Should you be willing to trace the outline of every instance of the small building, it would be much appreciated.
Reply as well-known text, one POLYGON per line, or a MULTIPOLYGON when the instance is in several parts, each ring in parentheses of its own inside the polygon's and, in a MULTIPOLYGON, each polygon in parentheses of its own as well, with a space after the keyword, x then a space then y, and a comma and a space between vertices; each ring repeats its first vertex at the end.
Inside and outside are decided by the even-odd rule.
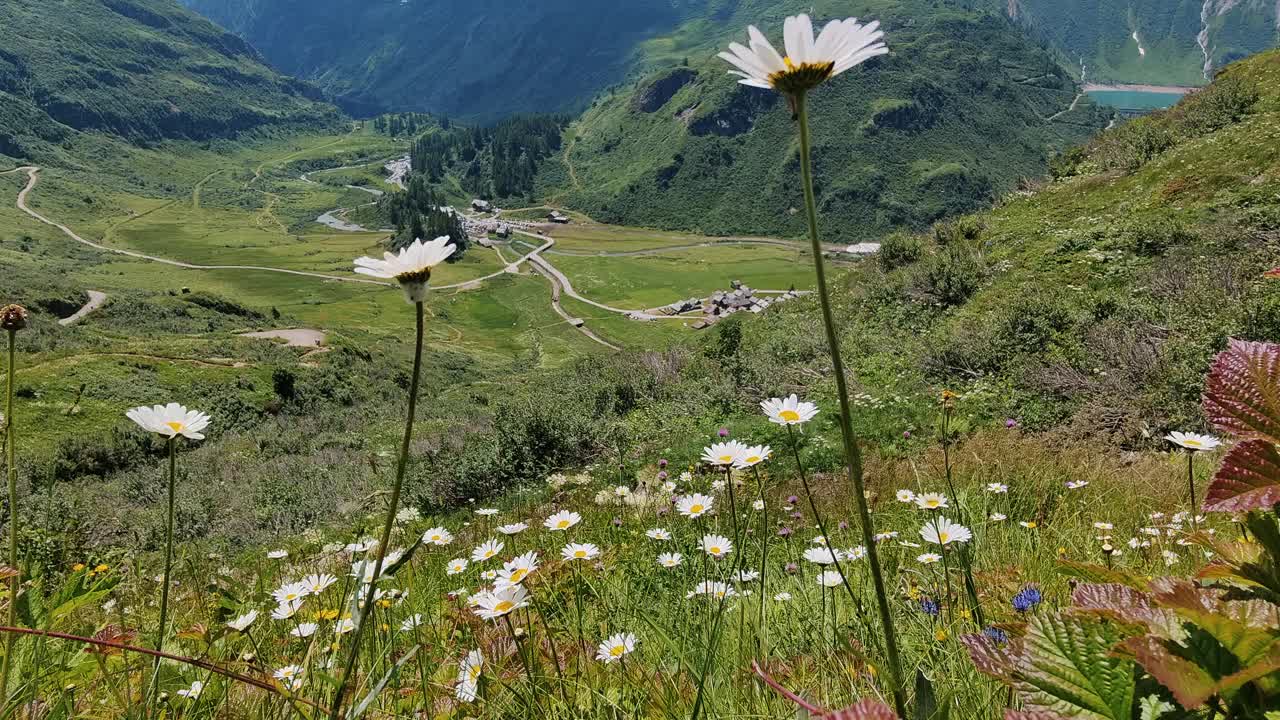
POLYGON ((485 200, 476 198, 472 201, 471 205, 473 209, 479 212, 492 212, 492 207, 491 203, 485 200))
POLYGON ((548 220, 554 223, 561 224, 570 224, 570 218, 557 211, 552 211, 548 216, 548 220))
POLYGON ((501 239, 509 239, 512 234, 512 230, 510 226, 506 224, 499 224, 495 232, 496 236, 501 239))

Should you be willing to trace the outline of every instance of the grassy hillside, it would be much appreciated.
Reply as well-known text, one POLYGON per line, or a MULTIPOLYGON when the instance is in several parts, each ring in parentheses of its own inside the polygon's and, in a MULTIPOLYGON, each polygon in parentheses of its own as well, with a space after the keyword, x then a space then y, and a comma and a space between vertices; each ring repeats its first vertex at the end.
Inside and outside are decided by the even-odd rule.
MULTIPOLYGON (((925 11, 912 2, 880 2, 874 16, 883 20, 892 54, 878 58, 819 91, 814 99, 816 172, 820 204, 829 222, 829 240, 850 241, 876 238, 898 227, 922 228, 941 217, 982 208, 1024 178, 1042 175, 1049 152, 1082 141, 1105 123, 1104 114, 1078 93, 1072 81, 1050 56, 1026 43, 1007 23, 993 16, 936 8, 925 11)), ((694 56, 696 62, 655 72, 635 86, 603 98, 568 130, 560 164, 546 163, 541 181, 543 192, 602 221, 690 229, 716 234, 752 232, 795 236, 803 231, 795 133, 787 106, 774 94, 737 85, 709 48, 694 56)), ((763 13, 762 25, 777 33, 784 8, 763 13)), ((841 3, 823 3, 817 9, 819 19, 843 10, 841 3)), ((746 22, 734 15, 724 27, 745 28, 746 22)))
POLYGON ((284 77, 265 66, 257 53, 242 41, 170 0, 49 0, 13 0, 0 6, 0 25, 7 29, 0 53, 0 156, 22 159, 47 158, 60 154, 60 146, 77 132, 102 132, 140 143, 175 138, 202 140, 227 137, 268 126, 310 127, 333 126, 339 119, 335 109, 324 102, 318 89, 284 77))
POLYGON ((1069 67, 1078 68, 1083 64, 1086 77, 1090 82, 1200 85, 1206 82, 1205 66, 1208 59, 1208 77, 1229 63, 1277 45, 1278 19, 1275 3, 1258 0, 1129 0, 1125 2, 1108 2, 1044 0, 993 0, 990 6, 1006 14, 1063 54, 1069 67), (1199 41, 1204 32, 1204 47, 1199 41))

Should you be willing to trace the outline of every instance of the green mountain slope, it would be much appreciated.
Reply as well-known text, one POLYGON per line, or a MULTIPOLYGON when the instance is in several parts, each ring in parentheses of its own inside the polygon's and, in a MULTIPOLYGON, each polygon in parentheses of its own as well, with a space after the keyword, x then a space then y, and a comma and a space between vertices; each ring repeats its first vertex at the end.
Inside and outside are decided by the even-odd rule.
MULTIPOLYGON (((1081 142, 1106 123, 1104 114, 1079 94, 1073 82, 1052 57, 1024 40, 1006 21, 992 15, 925 8, 914 2, 885 2, 879 8, 892 54, 872 61, 819 90, 814 99, 816 176, 830 240, 874 239, 897 227, 924 227, 938 218, 983 207, 1022 178, 1042 175, 1050 150, 1081 142)), ((634 87, 602 99, 570 129, 561 164, 548 164, 541 181, 544 192, 602 221, 697 230, 714 234, 745 233, 802 234, 801 191, 796 182, 797 144, 789 110, 775 94, 738 85, 726 73, 729 65, 711 56, 712 46, 691 65, 656 72, 634 87)), ((777 33, 784 8, 766 13, 757 21, 777 33)), ((834 11, 841 3, 820 3, 819 14, 834 11)), ((745 18, 734 18, 725 26, 745 29, 745 18)))
POLYGON ((205 139, 230 136, 267 125, 323 125, 339 120, 335 108, 323 102, 318 89, 282 76, 265 66, 255 51, 239 39, 170 0, 10 0, 0 5, 0 26, 5 29, 0 51, 0 154, 20 159, 46 156, 76 131, 99 131, 137 142, 168 138, 205 139))
POLYGON ((1130 0, 1098 2, 1094 0, 991 0, 991 4, 1061 52, 1072 66, 1081 65, 1088 81, 1201 85, 1225 64, 1277 45, 1279 21, 1276 3, 1265 0, 1130 0))

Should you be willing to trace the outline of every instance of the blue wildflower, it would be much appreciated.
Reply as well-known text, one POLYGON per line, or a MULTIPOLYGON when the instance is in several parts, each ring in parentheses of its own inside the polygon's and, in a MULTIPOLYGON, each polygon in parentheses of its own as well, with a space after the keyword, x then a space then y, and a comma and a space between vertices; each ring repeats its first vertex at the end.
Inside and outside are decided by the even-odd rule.
POLYGON ((1034 586, 1027 586, 1014 596, 1011 602, 1014 609, 1021 613, 1026 613, 1042 602, 1042 595, 1039 589, 1034 586))
POLYGON ((921 611, 933 617, 937 617, 940 612, 940 606, 935 600, 925 597, 919 601, 921 611))
POLYGON ((992 626, 985 629, 982 633, 989 639, 998 644, 1003 644, 1008 642, 1008 636, 1006 632, 996 627, 992 626))

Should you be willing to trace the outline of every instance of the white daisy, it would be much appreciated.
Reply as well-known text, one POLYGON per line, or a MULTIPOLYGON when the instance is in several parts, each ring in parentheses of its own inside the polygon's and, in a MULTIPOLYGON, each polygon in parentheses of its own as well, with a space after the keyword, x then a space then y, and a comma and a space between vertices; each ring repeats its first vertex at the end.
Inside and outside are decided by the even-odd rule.
POLYGON ((924 564, 931 564, 939 562, 942 558, 941 555, 933 553, 925 553, 917 556, 917 562, 924 564))
POLYGON ((964 543, 972 539, 972 534, 970 530, 962 525, 955 523, 944 517, 938 517, 920 529, 920 535, 925 541, 933 544, 946 545, 953 543, 964 543))
POLYGON ((394 279, 398 281, 410 303, 424 302, 431 270, 452 255, 456 247, 446 235, 424 243, 421 239, 415 239, 413 243, 394 254, 386 252, 382 260, 366 257, 359 258, 354 261, 356 273, 383 279, 394 279))
POLYGON ((792 394, 785 398, 774 398, 760 402, 760 407, 771 422, 782 425, 799 425, 813 418, 819 411, 813 403, 799 401, 796 394, 792 394))
POLYGON ((472 561, 481 562, 492 558, 496 556, 502 551, 504 544, 500 541, 496 539, 490 539, 473 549, 471 556, 472 561))
POLYGON ((202 412, 188 409, 178 403, 170 403, 166 405, 160 405, 136 407, 126 412, 126 416, 144 430, 170 438, 174 438, 180 435, 192 440, 202 440, 206 437, 201 432, 210 424, 210 417, 202 412))
POLYGON ((714 498, 700 493, 694 493, 690 495, 682 497, 676 502, 676 509, 682 515, 694 519, 698 518, 710 510, 714 502, 714 498))
POLYGON ((192 699, 198 699, 203 691, 204 685, 202 681, 197 680, 192 682, 191 686, 189 688, 179 689, 176 693, 181 697, 192 699))
POLYGON ((654 528, 646 531, 646 536, 652 540, 661 541, 667 541, 671 539, 671 534, 666 528, 654 528))
POLYGON ((705 448, 701 459, 710 465, 723 467, 733 465, 746 455, 748 448, 742 442, 734 441, 715 443, 705 448))
POLYGON ((1212 451, 1221 445, 1221 441, 1212 436, 1194 433, 1185 433, 1176 431, 1168 434, 1165 439, 1191 452, 1212 451))
POLYGON ((302 623, 289 632, 294 636, 300 638, 309 638, 315 633, 318 628, 317 623, 302 623))
POLYGON ((702 538, 700 546, 707 554, 718 559, 723 557, 732 552, 733 546, 732 542, 728 539, 722 536, 713 534, 708 534, 702 538))
POLYGON ((466 559, 460 558, 451 560, 447 565, 446 570, 447 575, 454 575, 462 573, 467 569, 469 563, 466 559))
POLYGON ((309 595, 318 595, 337 582, 337 578, 331 574, 323 573, 318 574, 312 574, 304 577, 300 583, 307 588, 309 595))
POLYGON ((855 18, 833 21, 827 24, 815 40, 811 19, 806 15, 787 17, 784 23, 784 44, 786 56, 780 55, 756 27, 748 27, 749 48, 735 42, 730 44, 728 51, 718 55, 738 69, 729 73, 739 76, 741 84, 774 90, 787 95, 803 93, 873 57, 888 53, 877 21, 862 26, 855 18))
POLYGON ((529 527, 525 522, 518 522, 497 527, 497 531, 505 535, 514 535, 524 531, 529 527))
POLYGON ((257 610, 252 610, 247 613, 241 615, 226 624, 228 627, 237 632, 243 632, 256 621, 258 614, 257 610))
POLYGON ((996 482, 986 484, 986 492, 997 494, 1003 494, 1008 492, 1008 485, 996 482))
POLYGON ((422 542, 428 544, 439 546, 444 546, 450 544, 454 538, 452 534, 444 527, 434 527, 424 531, 422 538, 422 542))
POLYGON ((457 679, 457 686, 455 690, 455 697, 462 702, 474 702, 478 695, 478 684, 484 662, 482 653, 478 648, 469 652, 460 664, 457 679))
POLYGON ((924 493, 916 496, 915 501, 916 505, 920 508, 930 510, 940 509, 948 507, 948 500, 945 495, 938 493, 924 493))
POLYGON ((274 671, 273 676, 287 689, 291 691, 300 688, 302 684, 305 671, 299 665, 288 665, 274 671))
POLYGON ((839 586, 842 582, 840 574, 835 571, 824 571, 816 576, 817 584, 823 587, 828 588, 839 586))
POLYGON ((683 556, 679 553, 661 553, 657 559, 657 564, 665 568, 674 568, 680 565, 683 561, 683 556))
POLYGON ((916 496, 914 492, 908 489, 899 489, 896 493, 896 499, 902 503, 916 503, 916 496))
POLYGON ((571 543, 562 548, 561 555, 564 560, 592 560, 599 556, 600 550, 596 545, 588 543, 571 543))
POLYGON ((577 524, 581 521, 581 515, 575 512, 569 511, 560 511, 550 516, 544 521, 544 525, 548 530, 557 531, 567 530, 577 524))
POLYGON ((638 641, 635 635, 631 633, 619 633, 612 636, 599 645, 596 658, 607 664, 618 661, 635 650, 638 641))
POLYGON ((740 469, 745 469, 757 465, 770 457, 772 451, 770 447, 766 445, 758 445, 746 447, 740 456, 734 461, 734 467, 740 469))
POLYGON ((492 620, 499 618, 515 610, 529 605, 529 599, 526 590, 520 585, 512 585, 489 592, 481 593, 475 596, 475 605, 474 612, 483 619, 492 620))

